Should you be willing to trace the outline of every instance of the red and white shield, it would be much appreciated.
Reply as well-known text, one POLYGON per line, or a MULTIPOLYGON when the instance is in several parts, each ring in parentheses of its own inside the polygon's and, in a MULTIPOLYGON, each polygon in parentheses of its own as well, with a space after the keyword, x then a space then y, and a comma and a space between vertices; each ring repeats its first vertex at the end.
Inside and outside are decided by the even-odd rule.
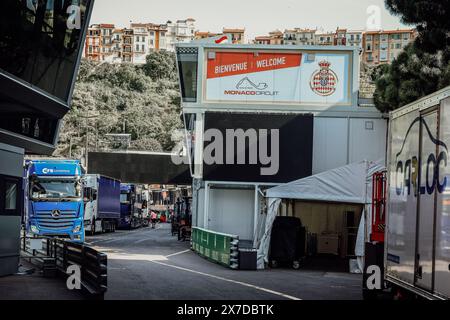
POLYGON ((320 69, 313 73, 311 77, 310 84, 312 90, 317 94, 321 96, 330 96, 336 91, 336 87, 338 82, 338 78, 336 74, 330 69, 331 63, 327 61, 320 61, 319 64, 320 69))

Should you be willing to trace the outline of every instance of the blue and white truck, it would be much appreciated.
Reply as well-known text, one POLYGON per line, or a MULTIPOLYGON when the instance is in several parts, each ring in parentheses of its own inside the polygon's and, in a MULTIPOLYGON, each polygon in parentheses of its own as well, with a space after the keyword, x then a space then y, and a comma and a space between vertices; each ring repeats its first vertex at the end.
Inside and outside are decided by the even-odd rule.
POLYGON ((84 242, 84 216, 83 183, 82 179, 83 171, 81 164, 78 160, 26 160, 24 174, 24 217, 27 233, 39 236, 52 236, 62 238, 66 238, 76 242, 84 242))
POLYGON ((85 206, 84 225, 86 231, 93 235, 97 232, 114 232, 119 223, 120 215, 120 181, 118 180, 97 174, 88 174, 84 176, 84 195, 86 203, 85 206))

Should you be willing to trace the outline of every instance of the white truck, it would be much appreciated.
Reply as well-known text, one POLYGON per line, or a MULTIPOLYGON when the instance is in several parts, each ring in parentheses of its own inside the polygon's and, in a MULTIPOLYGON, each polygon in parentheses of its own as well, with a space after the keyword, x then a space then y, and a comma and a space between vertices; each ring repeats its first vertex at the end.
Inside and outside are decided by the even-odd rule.
POLYGON ((151 200, 150 198, 151 196, 150 190, 149 190, 147 185, 143 185, 142 187, 141 196, 141 204, 140 204, 142 216, 142 221, 143 227, 148 227, 150 223, 150 213, 149 208, 151 200))
POLYGON ((430 299, 450 299, 450 161, 449 157, 450 139, 450 86, 394 111, 390 115, 388 142, 388 162, 387 213, 384 252, 384 278, 388 287, 394 288, 394 292, 400 296, 419 296, 430 299))

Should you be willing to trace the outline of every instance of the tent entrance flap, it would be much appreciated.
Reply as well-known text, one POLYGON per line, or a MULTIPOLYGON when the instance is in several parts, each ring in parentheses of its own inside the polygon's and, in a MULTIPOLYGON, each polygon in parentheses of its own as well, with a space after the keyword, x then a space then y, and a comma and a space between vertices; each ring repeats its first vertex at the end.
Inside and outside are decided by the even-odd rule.
MULTIPOLYGON (((359 205, 364 207, 365 219, 359 219, 362 221, 371 221, 370 213, 372 178, 373 173, 386 169, 385 168, 383 159, 375 162, 367 161, 363 161, 351 164, 324 172, 266 190, 266 198, 268 198, 268 210, 264 228, 259 229, 264 233, 259 235, 258 258, 258 269, 265 268, 264 263, 268 263, 268 256, 271 230, 273 222, 278 212, 283 199, 293 199, 302 201, 349 204, 359 205)), ((362 240, 357 238, 355 251, 360 252, 358 245, 362 240)), ((370 232, 369 228, 365 228, 363 244, 366 238, 366 235, 370 232)))

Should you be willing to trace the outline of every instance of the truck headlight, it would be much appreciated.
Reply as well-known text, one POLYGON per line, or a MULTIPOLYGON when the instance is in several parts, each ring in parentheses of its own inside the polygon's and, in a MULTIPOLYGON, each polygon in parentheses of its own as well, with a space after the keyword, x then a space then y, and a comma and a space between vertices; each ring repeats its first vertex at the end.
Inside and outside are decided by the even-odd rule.
POLYGON ((34 233, 38 234, 39 232, 39 228, 35 225, 31 225, 31 232, 34 233))
POLYGON ((73 229, 73 233, 77 233, 80 232, 81 228, 81 226, 79 225, 77 226, 73 229))

